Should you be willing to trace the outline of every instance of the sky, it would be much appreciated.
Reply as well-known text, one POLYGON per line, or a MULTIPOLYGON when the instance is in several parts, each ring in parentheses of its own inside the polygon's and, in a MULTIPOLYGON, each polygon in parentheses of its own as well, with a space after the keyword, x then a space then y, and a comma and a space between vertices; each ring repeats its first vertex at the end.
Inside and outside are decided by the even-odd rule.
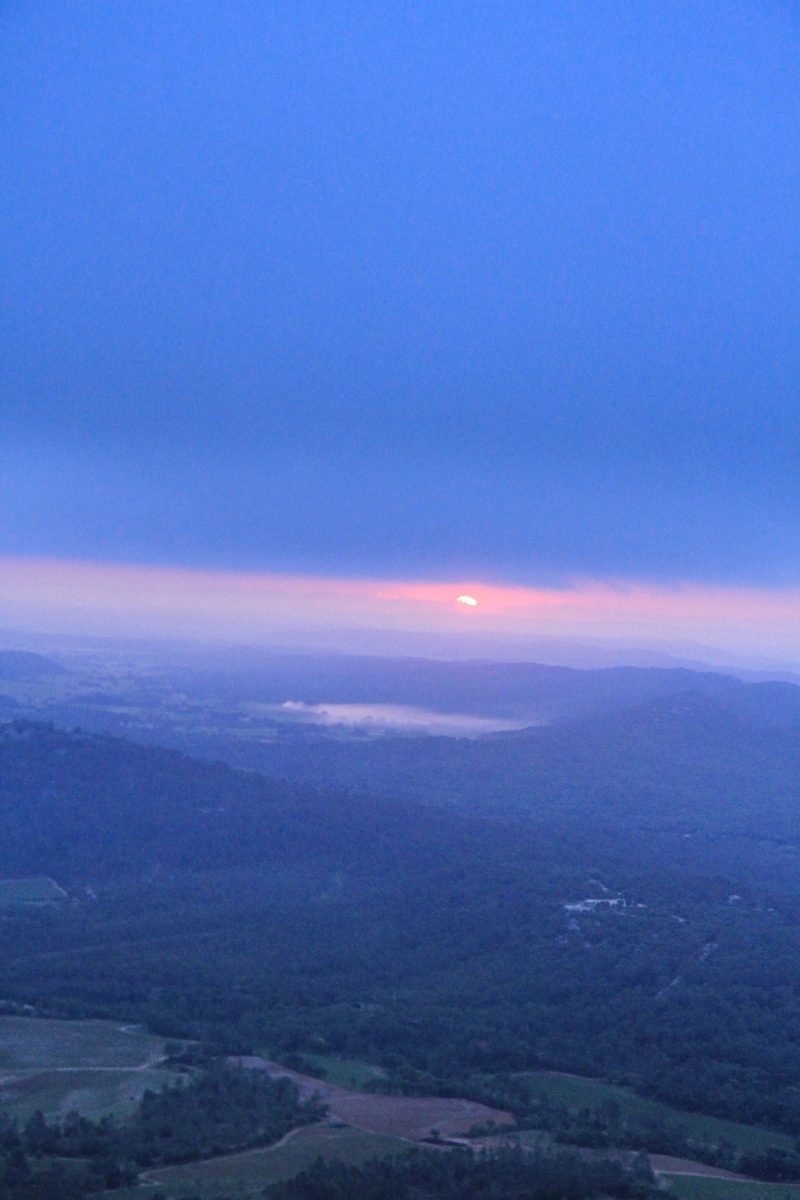
POLYGON ((151 588, 184 569, 198 579, 310 580, 322 598, 342 581, 364 597, 403 585, 465 585, 563 596, 659 596, 665 628, 691 593, 723 627, 747 594, 753 636, 770 633, 775 604, 794 613, 800 570, 800 9, 777 0, 545 0, 497 3, 114 0, 7 2, 0 13, 0 108, 6 177, 0 197, 0 575, 0 621, 17 611, 1 597, 41 576, 37 563, 89 580, 98 564, 150 571, 151 588))

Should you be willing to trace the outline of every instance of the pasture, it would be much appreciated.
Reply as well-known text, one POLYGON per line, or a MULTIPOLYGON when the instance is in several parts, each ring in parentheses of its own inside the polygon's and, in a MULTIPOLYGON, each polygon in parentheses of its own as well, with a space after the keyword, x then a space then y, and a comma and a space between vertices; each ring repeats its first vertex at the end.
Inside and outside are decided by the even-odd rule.
POLYGON ((381 1068, 360 1060, 340 1058, 334 1056, 310 1054, 303 1054, 303 1059, 309 1066, 311 1073, 324 1072, 324 1080, 343 1088, 357 1089, 362 1088, 377 1079, 385 1077, 385 1073, 381 1068))
POLYGON ((0 1016, 0 1071, 10 1071, 91 1068, 141 1068, 159 1061, 163 1054, 163 1039, 147 1033, 141 1027, 100 1020, 61 1020, 15 1016, 0 1016))
POLYGON ((790 1135, 760 1127, 743 1124, 703 1114, 684 1111, 658 1101, 642 1097, 628 1089, 598 1080, 540 1071, 525 1073, 524 1078, 530 1083, 531 1095, 574 1110, 599 1111, 615 1104, 622 1117, 660 1120, 682 1128, 699 1142, 715 1144, 725 1141, 738 1149, 748 1152, 760 1152, 771 1146, 792 1150, 795 1142, 790 1135))
POLYGON ((39 1109, 50 1119, 62 1117, 72 1109, 92 1118, 129 1112, 148 1088, 155 1090, 175 1081, 179 1076, 160 1067, 164 1042, 137 1027, 106 1021, 71 1021, 0 1015, 0 1102, 7 1113, 23 1120, 39 1109))
MULTIPOLYGON (((146 1173, 145 1180, 150 1186, 156 1185, 172 1200, 193 1196, 204 1198, 222 1196, 241 1197, 260 1196, 265 1187, 298 1174, 319 1158, 334 1159, 357 1165, 375 1158, 395 1156, 411 1149, 409 1142, 397 1138, 372 1134, 349 1128, 319 1124, 298 1129, 271 1148, 255 1150, 204 1161, 154 1169, 146 1173)), ((136 1195, 144 1198, 147 1193, 138 1188, 136 1195)))
POLYGON ((698 1176, 678 1175, 667 1178, 665 1197, 671 1195, 681 1200, 800 1200, 800 1186, 788 1184, 749 1182, 698 1176))
POLYGON ((23 1122, 38 1110, 50 1121, 62 1118, 72 1110, 88 1118, 97 1119, 111 1115, 122 1116, 132 1111, 147 1090, 158 1090, 181 1079, 177 1073, 154 1068, 141 1069, 38 1071, 11 1076, 4 1075, 0 1081, 0 1102, 5 1113, 23 1122))

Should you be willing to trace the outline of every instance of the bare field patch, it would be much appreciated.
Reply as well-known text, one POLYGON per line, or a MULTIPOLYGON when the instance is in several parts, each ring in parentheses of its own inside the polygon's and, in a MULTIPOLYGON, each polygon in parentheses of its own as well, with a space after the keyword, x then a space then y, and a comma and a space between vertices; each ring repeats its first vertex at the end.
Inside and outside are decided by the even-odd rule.
POLYGON ((263 1058, 249 1056, 232 1059, 238 1065, 267 1071, 274 1077, 285 1076, 291 1078, 298 1086, 304 1099, 317 1094, 328 1107, 331 1118, 368 1132, 401 1137, 416 1141, 431 1137, 437 1131, 444 1137, 466 1134, 473 1125, 493 1123, 498 1126, 514 1124, 512 1113, 490 1108, 476 1102, 456 1098, 393 1096, 361 1092, 349 1089, 290 1070, 263 1058))

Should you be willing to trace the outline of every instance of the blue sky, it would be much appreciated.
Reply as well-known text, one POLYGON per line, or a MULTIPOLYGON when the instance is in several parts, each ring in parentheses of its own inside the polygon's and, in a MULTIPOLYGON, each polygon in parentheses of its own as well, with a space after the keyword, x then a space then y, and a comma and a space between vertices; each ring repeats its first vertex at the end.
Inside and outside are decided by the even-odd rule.
POLYGON ((796 4, 715 2, 310 3, 41 1, 5 4, 1 17, 3 138, 11 175, 0 199, 3 308, 0 554, 364 577, 481 579, 551 586, 578 577, 755 585, 800 583, 800 151, 800 18, 796 4))

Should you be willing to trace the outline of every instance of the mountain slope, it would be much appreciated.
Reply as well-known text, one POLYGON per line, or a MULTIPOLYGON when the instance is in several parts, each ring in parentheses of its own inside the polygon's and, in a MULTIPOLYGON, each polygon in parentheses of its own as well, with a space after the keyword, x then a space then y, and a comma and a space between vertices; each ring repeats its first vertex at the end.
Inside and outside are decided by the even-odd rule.
MULTIPOLYGON (((779 731, 752 730, 691 694, 614 718, 482 743, 430 740, 423 745, 436 756, 444 745, 461 787, 487 788, 513 750, 529 793, 515 816, 458 813, 392 798, 286 785, 156 748, 18 723, 0 736, 0 872, 53 873, 77 899, 51 911, 2 914, 0 941, 4 999, 43 1006, 51 1012, 147 1021, 166 1036, 198 1038, 233 1054, 256 1050, 332 1052, 380 1063, 427 1090, 452 1087, 473 1074, 544 1067, 612 1077, 685 1105, 796 1129, 800 1120, 800 911, 796 897, 774 898, 772 863, 765 887, 754 876, 751 844, 745 838, 737 872, 722 873, 706 842, 691 863, 679 854, 670 788, 649 800, 663 827, 642 829, 642 783, 624 792, 624 758, 644 741, 640 771, 658 773, 671 745, 694 771, 714 736, 725 770, 737 742, 781 735, 779 731), (582 738, 584 759, 577 760, 576 729, 582 738), (531 794, 541 816, 529 816, 531 794), (607 750, 615 768, 598 760, 607 750)), ((705 802, 699 793, 694 806, 698 822, 705 802)))
POLYGON ((314 861, 372 871, 395 869, 409 856, 420 868, 444 845, 458 845, 465 824, 456 817, 405 801, 360 799, 334 790, 288 784, 215 762, 194 759, 173 750, 136 744, 109 735, 62 731, 37 723, 17 721, 0 728, 0 875, 55 874, 60 880, 136 878, 155 869, 200 871, 266 864, 314 861))
POLYGON ((694 690, 578 721, 480 739, 391 737, 362 743, 321 740, 298 748, 286 743, 243 745, 220 739, 214 749, 237 763, 307 783, 347 785, 378 793, 486 812, 522 811, 542 826, 572 828, 577 821, 612 829, 633 824, 659 829, 743 834, 800 840, 800 731, 751 721, 719 700, 694 690))

